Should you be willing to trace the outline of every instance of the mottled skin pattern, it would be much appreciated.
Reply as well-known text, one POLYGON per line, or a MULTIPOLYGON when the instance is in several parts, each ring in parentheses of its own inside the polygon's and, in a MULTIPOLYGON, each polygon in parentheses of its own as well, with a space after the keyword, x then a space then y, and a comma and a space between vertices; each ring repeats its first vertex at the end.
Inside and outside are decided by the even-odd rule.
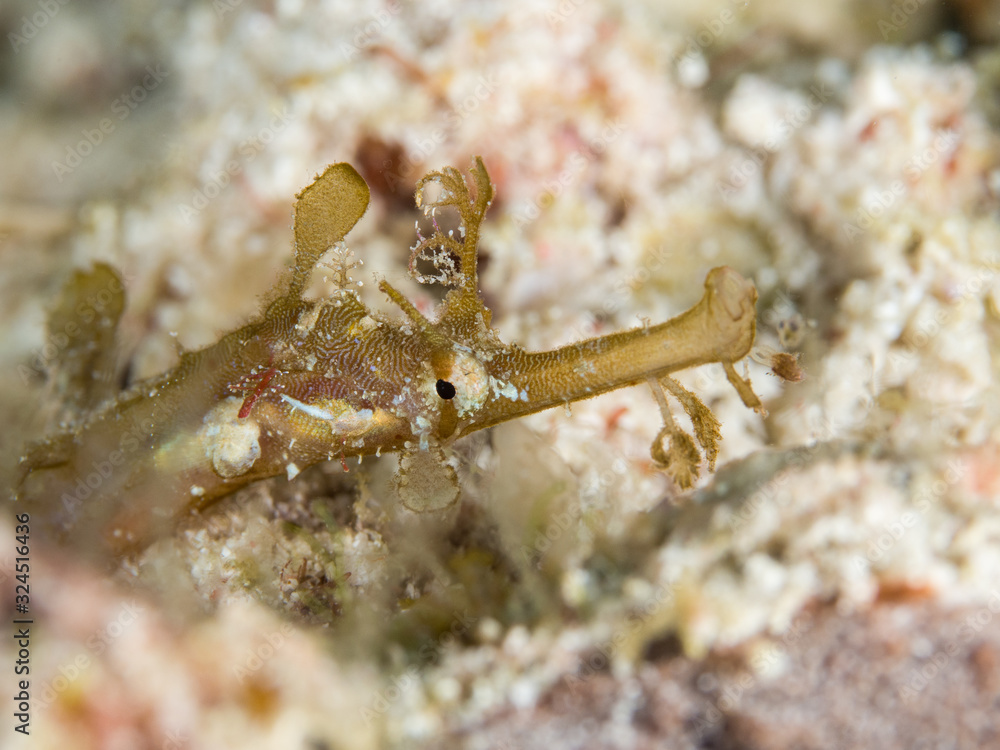
MULTIPOLYGON (((269 305, 262 318, 228 335, 211 347, 184 355, 176 368, 93 408, 61 434, 28 447, 15 503, 33 514, 42 533, 101 560, 138 548, 168 529, 183 510, 204 505, 258 479, 285 473, 291 479, 303 468, 322 461, 401 450, 397 487, 403 503, 416 511, 445 507, 458 497, 458 485, 447 447, 463 435, 507 420, 647 380, 653 385, 668 425, 654 443, 653 456, 684 487, 697 475, 699 456, 690 437, 673 427, 659 384, 676 397, 693 418, 698 441, 713 464, 719 424, 698 399, 667 377, 674 370, 720 361, 748 407, 761 408, 748 383, 737 376, 731 364, 749 353, 755 336, 755 287, 730 268, 714 268, 705 280, 705 295, 692 309, 665 323, 587 340, 548 352, 532 353, 502 342, 490 325, 491 314, 479 297, 476 262, 479 228, 495 192, 480 158, 474 159, 469 182, 453 167, 427 175, 417 186, 416 202, 428 215, 447 207, 457 212, 461 224, 457 237, 437 229, 413 248, 410 269, 419 280, 440 282, 451 288, 431 322, 385 280, 379 287, 406 315, 394 320, 369 311, 354 291, 345 287, 320 300, 306 300, 302 293, 319 258, 342 239, 367 210, 368 186, 349 164, 333 164, 298 196, 295 212, 296 261, 282 295, 269 305), (431 279, 415 274, 416 262, 429 261, 439 273, 431 279)), ((121 311, 85 329, 67 351, 67 358, 106 340, 121 311)), ((88 274, 79 274, 67 290, 65 308, 99 277, 116 277, 105 265, 88 274)), ((91 374, 77 365, 76 386, 91 374)), ((77 405, 89 407, 85 393, 77 405)))

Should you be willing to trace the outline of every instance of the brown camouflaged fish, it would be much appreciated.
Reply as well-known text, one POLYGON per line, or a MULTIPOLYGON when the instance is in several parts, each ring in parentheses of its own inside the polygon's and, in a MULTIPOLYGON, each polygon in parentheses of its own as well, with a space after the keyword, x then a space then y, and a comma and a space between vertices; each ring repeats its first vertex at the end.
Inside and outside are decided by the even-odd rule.
MULTIPOLYGON (((713 469, 719 436, 719 421, 697 398, 668 376, 678 370, 718 361, 748 407, 760 410, 762 405, 732 365, 749 353, 755 338, 755 286, 728 267, 715 268, 706 276, 704 297, 688 311, 664 323, 585 340, 552 351, 528 352, 500 340, 478 291, 477 250, 480 226, 495 193, 481 158, 474 159, 469 182, 453 167, 428 174, 416 185, 416 202, 428 215, 449 207, 458 213, 459 236, 436 229, 412 249, 410 271, 420 282, 439 281, 450 289, 431 321, 385 280, 379 287, 406 315, 395 320, 370 310, 346 284, 329 296, 309 301, 302 294, 320 257, 339 244, 368 208, 369 190, 360 175, 346 163, 333 164, 297 197, 295 208, 295 264, 282 292, 258 319, 197 352, 185 353, 175 368, 89 410, 66 431, 28 447, 16 496, 17 511, 32 513, 34 528, 66 545, 102 559, 141 547, 167 530, 182 511, 204 505, 259 479, 284 474, 290 479, 317 462, 400 450, 396 487, 405 506, 421 511, 447 507, 460 492, 448 446, 466 434, 515 418, 645 381, 652 385, 667 424, 653 443, 652 456, 682 487, 693 483, 701 458, 691 437, 673 424, 663 390, 677 398, 693 420, 696 438, 713 469), (419 259, 433 264, 435 276, 421 276, 415 269, 419 259)), ((79 330, 64 355, 64 379, 86 384, 123 307, 120 300, 79 330)), ((71 310, 88 291, 119 279, 108 266, 74 276, 59 310, 71 310)))

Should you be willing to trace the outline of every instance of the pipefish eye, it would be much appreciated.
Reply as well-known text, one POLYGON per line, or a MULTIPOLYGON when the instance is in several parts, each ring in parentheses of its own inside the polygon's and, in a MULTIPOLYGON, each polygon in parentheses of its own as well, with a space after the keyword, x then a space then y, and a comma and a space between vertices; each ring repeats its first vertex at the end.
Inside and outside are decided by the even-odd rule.
POLYGON ((442 379, 438 379, 436 383, 436 392, 442 399, 449 400, 455 397, 456 391, 455 386, 449 381, 442 379))
POLYGON ((475 413, 483 406, 490 392, 490 378, 483 364, 470 352, 455 348, 450 351, 433 367, 433 375, 428 372, 429 377, 423 381, 422 388, 425 398, 434 399, 439 398, 452 403, 459 417, 467 417, 475 413))

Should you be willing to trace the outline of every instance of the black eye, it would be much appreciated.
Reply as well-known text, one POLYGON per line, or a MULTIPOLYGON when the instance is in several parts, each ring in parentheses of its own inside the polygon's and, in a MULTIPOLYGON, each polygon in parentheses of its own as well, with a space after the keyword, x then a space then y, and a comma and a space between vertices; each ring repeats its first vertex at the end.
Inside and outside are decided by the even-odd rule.
POLYGON ((437 393, 442 399, 449 400, 455 397, 456 393, 456 389, 452 383, 439 378, 436 383, 436 389, 437 393))

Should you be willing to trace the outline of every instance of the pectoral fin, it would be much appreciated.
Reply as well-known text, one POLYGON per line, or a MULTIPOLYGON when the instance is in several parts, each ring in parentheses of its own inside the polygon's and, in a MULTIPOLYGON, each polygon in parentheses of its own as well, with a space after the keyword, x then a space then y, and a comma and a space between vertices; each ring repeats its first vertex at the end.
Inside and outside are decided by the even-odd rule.
POLYGON ((421 513, 443 510, 457 501, 459 494, 459 485, 455 469, 448 463, 444 450, 434 444, 425 449, 418 449, 401 454, 395 481, 396 489, 405 507, 414 512, 421 513))

